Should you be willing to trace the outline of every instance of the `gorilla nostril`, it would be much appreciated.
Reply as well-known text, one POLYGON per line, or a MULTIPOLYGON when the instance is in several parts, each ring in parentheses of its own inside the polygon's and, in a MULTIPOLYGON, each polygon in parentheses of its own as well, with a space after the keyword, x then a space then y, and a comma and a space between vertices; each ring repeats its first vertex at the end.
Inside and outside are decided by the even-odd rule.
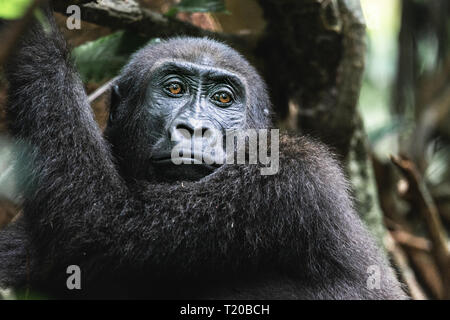
POLYGON ((192 127, 185 124, 179 124, 176 126, 176 130, 186 130, 189 134, 193 135, 194 133, 194 129, 192 127))
POLYGON ((169 138, 172 139, 172 136, 176 135, 179 138, 183 137, 185 139, 191 139, 195 137, 196 139, 206 137, 210 135, 209 133, 210 129, 208 126, 199 126, 197 127, 192 125, 188 123, 179 123, 175 125, 174 125, 170 131, 169 129, 169 138))
POLYGON ((188 131, 194 133, 194 129, 190 126, 186 124, 182 123, 179 124, 178 123, 176 129, 179 130, 183 129, 188 131))
POLYGON ((193 127, 188 124, 184 123, 178 123, 169 130, 169 139, 173 140, 186 140, 184 139, 190 140, 194 135, 194 131, 193 127))

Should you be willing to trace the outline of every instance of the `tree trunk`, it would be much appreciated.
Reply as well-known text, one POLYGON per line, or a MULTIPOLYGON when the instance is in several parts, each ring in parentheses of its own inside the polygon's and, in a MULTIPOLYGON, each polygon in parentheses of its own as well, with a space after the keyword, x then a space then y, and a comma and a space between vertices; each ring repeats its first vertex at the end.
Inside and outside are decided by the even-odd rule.
POLYGON ((355 0, 287 0, 283 1, 271 0, 259 0, 267 22, 267 28, 255 51, 255 55, 269 87, 280 126, 319 138, 331 147, 345 164, 351 181, 358 211, 380 241, 384 231, 374 182, 372 165, 368 154, 367 139, 357 107, 364 67, 365 43, 365 25, 359 1, 355 0))

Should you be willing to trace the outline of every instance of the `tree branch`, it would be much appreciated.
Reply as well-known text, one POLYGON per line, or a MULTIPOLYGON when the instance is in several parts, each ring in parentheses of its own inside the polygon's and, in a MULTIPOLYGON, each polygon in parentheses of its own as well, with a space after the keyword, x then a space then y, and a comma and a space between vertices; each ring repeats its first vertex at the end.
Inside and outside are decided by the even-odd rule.
MULTIPOLYGON (((120 0, 97 0, 82 6, 81 15, 82 20, 115 29, 123 29, 132 30, 146 37, 152 38, 155 37, 166 37, 184 35, 203 37, 209 37, 227 42, 243 45, 243 41, 241 37, 214 32, 202 29, 189 23, 157 13, 141 7, 133 0, 124 1, 120 0)), ((53 6, 55 11, 67 15, 66 11, 68 6, 72 4, 73 0, 60 0, 54 2, 53 6)))
POLYGON ((403 230, 395 230, 390 232, 391 237, 398 243, 404 246, 407 246, 414 249, 428 252, 431 250, 432 246, 431 242, 427 239, 420 237, 414 235, 410 233, 403 230))
POLYGON ((388 232, 385 238, 385 244, 388 251, 391 255, 394 261, 396 266, 398 266, 400 273, 402 277, 409 289, 410 296, 415 300, 426 300, 427 298, 423 290, 419 284, 415 276, 414 271, 410 267, 408 263, 408 259, 405 253, 402 249, 391 236, 388 232))
POLYGON ((413 162, 407 159, 395 157, 391 156, 391 161, 398 167, 407 180, 410 187, 409 191, 414 195, 414 199, 417 199, 420 211, 425 221, 431 240, 433 244, 432 249, 437 264, 444 280, 444 286, 447 291, 445 295, 448 300, 450 297, 450 253, 447 246, 447 242, 444 228, 442 225, 438 211, 433 199, 413 162))
POLYGON ((94 101, 105 93, 110 89, 112 85, 118 78, 119 77, 115 77, 104 84, 92 93, 88 96, 89 103, 95 102, 94 101))

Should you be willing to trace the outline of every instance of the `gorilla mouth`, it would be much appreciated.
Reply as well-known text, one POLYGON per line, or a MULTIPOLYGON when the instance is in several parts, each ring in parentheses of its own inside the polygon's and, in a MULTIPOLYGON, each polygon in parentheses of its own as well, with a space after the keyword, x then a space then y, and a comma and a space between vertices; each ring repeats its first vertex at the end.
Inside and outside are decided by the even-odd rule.
MULTIPOLYGON (((210 164, 203 162, 208 155, 201 153, 196 153, 198 154, 191 153, 190 157, 186 156, 182 156, 176 158, 180 164, 174 164, 171 152, 159 152, 157 153, 153 153, 150 159, 153 166, 156 170, 154 172, 156 178, 165 181, 177 181, 181 180, 196 181, 216 171, 221 165, 216 163, 210 164)), ((189 155, 189 152, 185 152, 184 155, 189 155)), ((206 160, 210 163, 212 162, 206 160)))
MULTIPOLYGON (((188 150, 183 151, 183 155, 190 155, 190 157, 186 156, 182 156, 175 158, 183 163, 180 164, 189 164, 187 165, 193 164, 209 166, 215 167, 219 167, 221 164, 216 163, 214 159, 209 154, 201 153, 195 153, 188 150)), ((176 165, 172 162, 172 156, 171 152, 156 152, 158 153, 153 153, 151 157, 151 161, 156 164, 172 164, 176 165)))

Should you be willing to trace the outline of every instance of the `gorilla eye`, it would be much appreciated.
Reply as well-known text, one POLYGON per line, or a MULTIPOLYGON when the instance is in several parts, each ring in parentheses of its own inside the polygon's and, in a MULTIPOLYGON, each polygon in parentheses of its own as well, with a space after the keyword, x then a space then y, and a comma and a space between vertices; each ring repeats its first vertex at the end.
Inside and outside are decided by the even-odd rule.
POLYGON ((166 91, 170 93, 171 95, 178 96, 182 94, 183 93, 183 89, 181 84, 176 82, 171 82, 173 83, 170 83, 165 87, 166 91))
POLYGON ((232 98, 230 94, 222 91, 223 92, 218 92, 213 95, 213 100, 220 103, 221 104, 230 104, 232 100, 232 98))

